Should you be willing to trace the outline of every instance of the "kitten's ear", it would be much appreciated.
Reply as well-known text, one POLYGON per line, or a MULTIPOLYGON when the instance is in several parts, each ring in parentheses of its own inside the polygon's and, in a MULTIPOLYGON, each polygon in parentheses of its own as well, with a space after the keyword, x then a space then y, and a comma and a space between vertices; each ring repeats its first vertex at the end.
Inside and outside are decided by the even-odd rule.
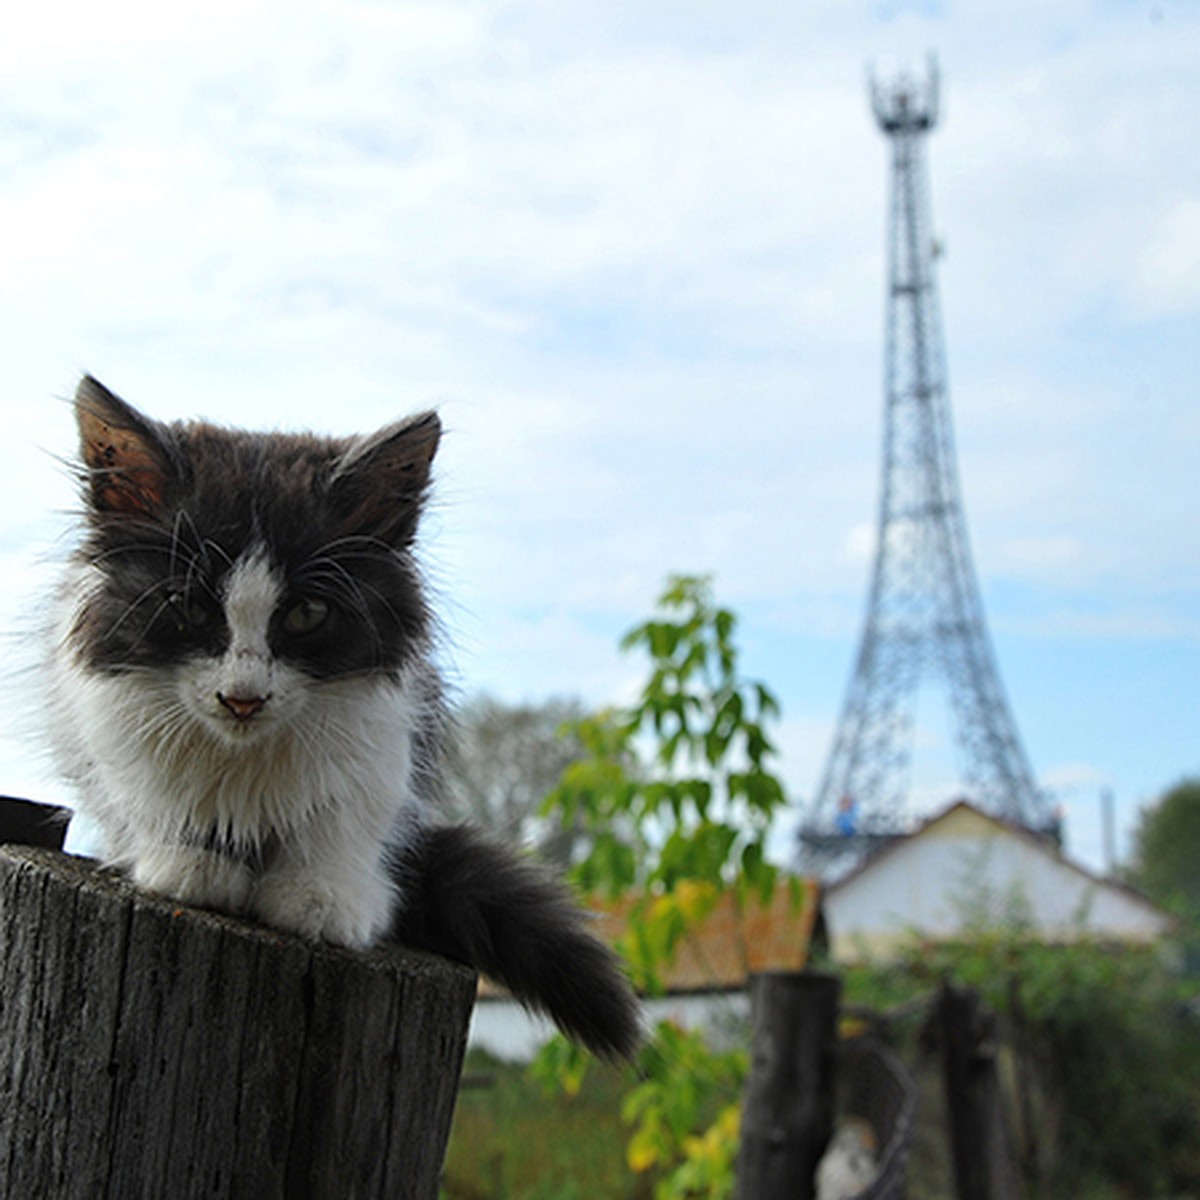
POLYGON ((441 424, 436 412, 426 412, 386 427, 375 434, 356 440, 340 457, 331 480, 331 495, 353 528, 371 530, 375 535, 391 541, 403 541, 413 537, 423 498, 429 485, 431 465, 440 440, 441 424))
POLYGON ((74 405, 80 437, 80 454, 89 479, 91 507, 98 512, 142 516, 153 516, 162 505, 167 481, 167 454, 156 426, 90 376, 84 376, 77 388, 74 405))

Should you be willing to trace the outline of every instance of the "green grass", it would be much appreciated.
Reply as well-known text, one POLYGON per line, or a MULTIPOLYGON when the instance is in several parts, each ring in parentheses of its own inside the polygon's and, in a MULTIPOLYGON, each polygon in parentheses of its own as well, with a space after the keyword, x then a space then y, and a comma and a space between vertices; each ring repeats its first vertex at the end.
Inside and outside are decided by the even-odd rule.
POLYGON ((497 1062, 473 1051, 467 1060, 466 1077, 486 1078, 487 1086, 469 1086, 460 1091, 443 1177, 442 1200, 644 1200, 652 1195, 651 1181, 635 1176, 626 1165, 624 1151, 629 1132, 620 1120, 621 1099, 631 1080, 617 1069, 592 1066, 578 1096, 549 1095, 526 1076, 524 1067, 497 1062))

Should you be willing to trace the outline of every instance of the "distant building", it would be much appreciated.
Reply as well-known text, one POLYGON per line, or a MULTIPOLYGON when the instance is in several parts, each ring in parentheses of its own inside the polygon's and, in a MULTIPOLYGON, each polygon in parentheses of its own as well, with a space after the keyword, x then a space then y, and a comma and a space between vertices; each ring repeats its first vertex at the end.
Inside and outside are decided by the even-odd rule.
MULTIPOLYGON (((646 1019, 652 1023, 667 1019, 689 1028, 719 1028, 722 1021, 747 1017, 749 973, 771 970, 800 970, 825 947, 826 938, 820 891, 815 881, 781 878, 768 904, 750 898, 740 909, 732 893, 723 893, 712 910, 682 942, 673 964, 663 975, 664 994, 646 1000, 646 1019)), ((483 981, 470 1032, 470 1044, 509 1060, 528 1060, 553 1033, 553 1025, 524 1011, 508 994, 483 981)), ((629 928, 635 901, 629 900, 596 908, 596 932, 610 943, 618 941, 629 928)))
POLYGON ((1132 943, 1151 943, 1175 928, 1175 918, 1134 889, 1098 875, 1069 860, 1053 840, 990 815, 963 799, 937 814, 908 836, 897 838, 824 891, 823 902, 833 960, 845 962, 890 955, 917 935, 935 939, 951 938, 979 929, 1011 929, 1065 943, 1083 938, 1132 943))

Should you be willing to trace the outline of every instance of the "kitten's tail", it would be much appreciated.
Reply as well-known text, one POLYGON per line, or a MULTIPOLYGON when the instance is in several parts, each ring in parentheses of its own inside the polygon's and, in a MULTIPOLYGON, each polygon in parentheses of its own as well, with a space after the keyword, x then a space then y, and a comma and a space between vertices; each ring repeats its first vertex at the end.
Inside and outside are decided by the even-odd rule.
POLYGON ((605 1058, 631 1057, 640 1041, 638 1005, 613 951, 587 929, 588 918, 561 883, 543 869, 467 825, 423 828, 395 865, 404 904, 391 933, 400 942, 467 963, 509 990, 523 1005, 548 1014, 566 1035, 605 1058))

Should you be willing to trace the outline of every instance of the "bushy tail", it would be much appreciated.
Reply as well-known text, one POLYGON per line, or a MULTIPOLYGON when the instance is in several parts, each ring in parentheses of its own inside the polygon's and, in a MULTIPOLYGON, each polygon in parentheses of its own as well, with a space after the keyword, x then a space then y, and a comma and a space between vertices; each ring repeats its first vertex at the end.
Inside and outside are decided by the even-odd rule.
POLYGON ((425 828, 394 867, 405 899, 392 931, 397 941, 466 963, 509 990, 525 1006, 548 1014, 566 1035, 605 1058, 632 1057, 640 1039, 637 1002, 612 950, 587 929, 588 916, 573 900, 564 885, 540 867, 467 825, 425 828))

